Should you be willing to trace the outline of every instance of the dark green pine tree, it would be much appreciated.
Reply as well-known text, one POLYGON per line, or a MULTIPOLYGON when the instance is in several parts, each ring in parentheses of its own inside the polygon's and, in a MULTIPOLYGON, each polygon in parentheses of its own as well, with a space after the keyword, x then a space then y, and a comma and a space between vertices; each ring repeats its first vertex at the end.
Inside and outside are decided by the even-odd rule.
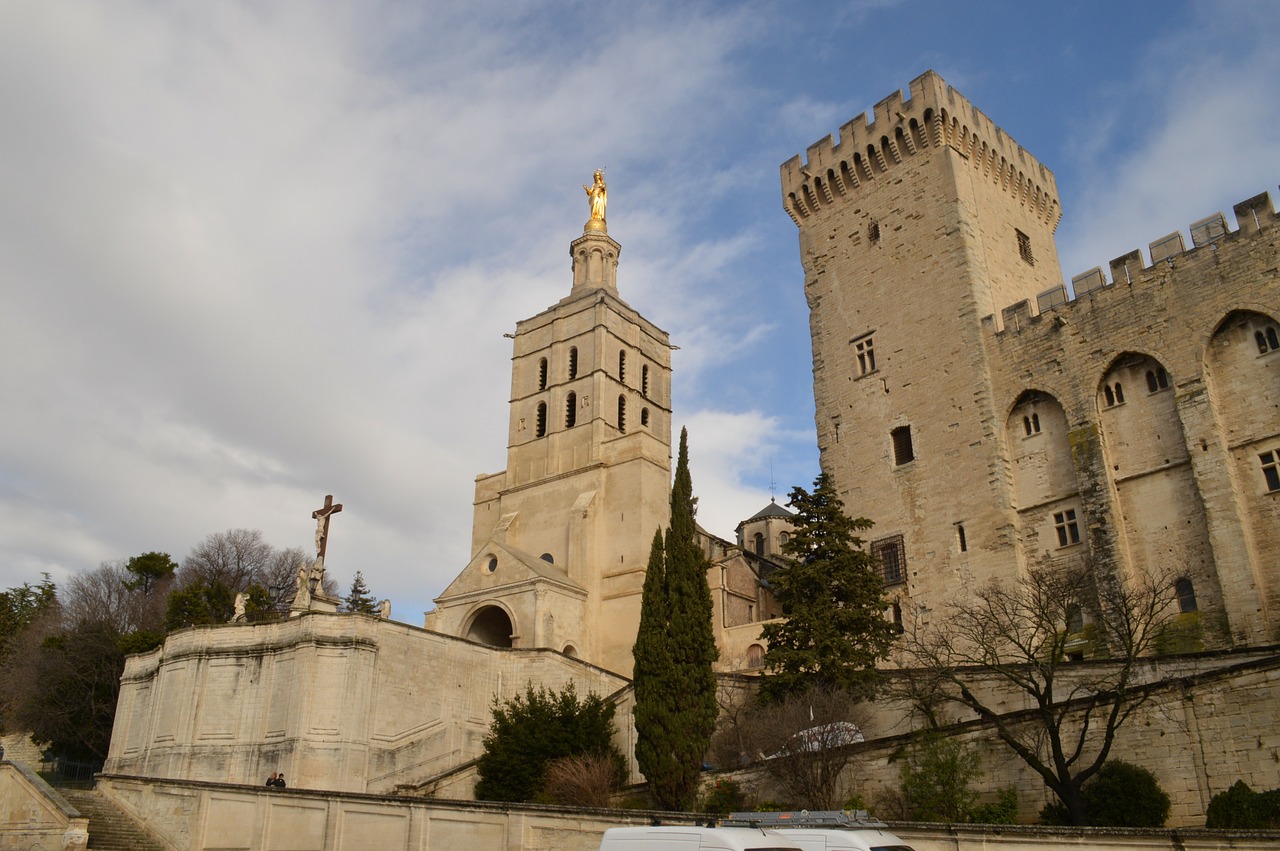
POLYGON ((682 429, 674 484, 671 496, 671 519, 666 534, 655 533, 643 590, 640 624, 633 652, 637 734, 636 759, 648 782, 651 797, 658 808, 678 811, 692 809, 697 795, 702 762, 717 718, 716 682, 712 666, 718 657, 712 630, 712 600, 706 576, 709 563, 697 542, 695 521, 696 505, 688 465, 687 432, 682 429))
POLYGON ((377 612, 377 605, 365 582, 361 571, 356 571, 350 591, 344 601, 346 611, 358 613, 373 614, 377 612))
POLYGON ((898 628, 885 616, 889 605, 880 573, 857 533, 872 527, 870 520, 849 518, 830 478, 825 472, 816 478, 812 494, 801 487, 792 488, 788 505, 795 508, 794 531, 784 549, 789 565, 769 577, 785 621, 766 625, 761 633, 769 644, 764 657, 766 671, 761 696, 774 701, 814 686, 857 690, 871 685, 877 663, 886 657, 898 628))

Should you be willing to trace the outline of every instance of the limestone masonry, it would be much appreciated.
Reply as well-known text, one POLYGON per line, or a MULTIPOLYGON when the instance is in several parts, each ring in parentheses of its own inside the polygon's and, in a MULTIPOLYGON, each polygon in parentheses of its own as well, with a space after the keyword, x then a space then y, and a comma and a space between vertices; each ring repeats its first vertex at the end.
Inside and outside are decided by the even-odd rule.
POLYGON ((1266 193, 1235 205, 1236 231, 1218 214, 1193 224, 1189 250, 1178 232, 1150 244, 1150 267, 1134 252, 1075 278, 1073 300, 1063 286, 1052 234, 1062 214, 1053 175, 932 71, 912 81, 908 101, 898 92, 877 104, 870 120, 860 117, 781 167, 784 206, 798 226, 811 324, 817 429, 823 469, 833 474, 848 509, 876 521, 874 546, 901 619, 927 621, 955 590, 992 580, 1012 581, 1033 564, 1081 563, 1125 579, 1141 571, 1166 572, 1176 581, 1182 618, 1195 646, 1259 645, 1280 640, 1280 358, 1278 220, 1266 193))

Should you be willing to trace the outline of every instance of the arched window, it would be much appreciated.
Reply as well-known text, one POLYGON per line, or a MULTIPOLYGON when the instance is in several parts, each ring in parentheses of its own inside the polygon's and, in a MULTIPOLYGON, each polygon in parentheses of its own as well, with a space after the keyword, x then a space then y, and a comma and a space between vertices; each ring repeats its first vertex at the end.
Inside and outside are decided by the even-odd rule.
POLYGON ((619 381, 625 383, 626 359, 626 351, 619 351, 618 375, 619 381))
POLYGON ((548 375, 548 362, 546 358, 541 358, 539 362, 539 371, 538 390, 545 390, 547 385, 548 375))
POLYGON ((1117 382, 1114 386, 1116 404, 1120 404, 1125 401, 1121 383, 1117 382))
POLYGON ((1168 388, 1168 375, 1162 366, 1156 366, 1155 368, 1146 372, 1146 380, 1149 392, 1154 393, 1160 390, 1168 388))
POLYGON ((747 648, 746 659, 746 666, 752 669, 761 668, 764 664, 764 649, 762 645, 758 644, 752 644, 747 648))
POLYGON ((640 422, 642 427, 647 427, 649 424, 649 408, 642 408, 640 418, 640 422))
POLYGON ((571 347, 569 352, 568 375, 568 379, 572 380, 577 377, 578 369, 578 351, 576 347, 571 347))
POLYGON ((625 396, 621 395, 618 398, 618 430, 624 434, 626 430, 626 401, 625 396))
POLYGON ((785 548, 788 543, 790 539, 790 535, 786 531, 779 533, 779 548, 781 549, 785 548))
POLYGON ((1072 634, 1081 632, 1084 628, 1083 611, 1079 606, 1071 606, 1066 614, 1066 628, 1067 632, 1072 634))
POLYGON ((1023 420, 1025 435, 1030 436, 1039 433, 1041 429, 1038 414, 1033 412, 1028 416, 1024 416, 1023 420))
POLYGON ((1115 405, 1125 403, 1121 382, 1115 382, 1117 383, 1104 385, 1104 396, 1107 408, 1115 405))
POLYGON ((1104 386, 1104 396, 1107 408, 1115 405, 1115 396, 1110 384, 1104 386))
POLYGON ((649 392, 649 368, 647 364, 642 365, 641 376, 641 394, 647 397, 649 392))
POLYGON ((540 402, 537 407, 536 432, 536 437, 540 438, 546 436, 547 420, 547 406, 545 402, 540 402))
POLYGON ((1280 349, 1280 336, 1275 325, 1270 325, 1264 330, 1257 330, 1255 333, 1255 341, 1259 350, 1259 354, 1267 354, 1268 352, 1280 349))
POLYGON ((543 560, 548 563, 554 564, 554 557, 549 552, 545 552, 539 557, 543 560))
POLYGON ((764 555, 764 536, 761 532, 754 535, 754 550, 757 555, 764 555))
POLYGON ((905 631, 903 620, 903 615, 900 602, 896 601, 892 605, 892 613, 893 621, 896 631, 901 634, 905 631))
POLYGON ((571 392, 566 396, 565 428, 573 428, 576 424, 576 415, 577 399, 575 393, 571 392))
POLYGON ((1198 607, 1193 585, 1192 581, 1188 578, 1184 577, 1179 579, 1175 582, 1175 590, 1178 600, 1179 608, 1182 613, 1189 613, 1198 611, 1198 607))

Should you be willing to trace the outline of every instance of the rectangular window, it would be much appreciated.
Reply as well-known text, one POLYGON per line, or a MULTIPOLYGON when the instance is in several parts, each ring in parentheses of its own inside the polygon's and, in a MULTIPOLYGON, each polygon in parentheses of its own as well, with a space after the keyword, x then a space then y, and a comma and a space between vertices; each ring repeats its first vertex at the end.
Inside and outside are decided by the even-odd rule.
POLYGON ((891 438, 893 446, 895 465, 902 465, 914 460, 914 453, 910 425, 896 428, 891 431, 891 438))
POLYGON ((899 535, 873 542, 871 548, 872 555, 879 567, 885 585, 902 584, 905 580, 905 549, 903 536, 899 535))
POLYGON ((855 343, 855 350, 859 375, 865 375, 876 370, 876 366, 872 337, 867 337, 855 343))
POLYGON ((1268 492, 1280 491, 1280 452, 1270 451, 1259 454, 1260 460, 1264 477, 1268 492))
POLYGON ((1030 265, 1034 265, 1034 257, 1032 251, 1031 242, 1029 236, 1020 230, 1015 229, 1020 257, 1023 260, 1030 265))
POLYGON ((1069 509, 1053 515, 1055 528, 1059 547, 1066 547, 1080 543, 1079 528, 1075 510, 1069 509))

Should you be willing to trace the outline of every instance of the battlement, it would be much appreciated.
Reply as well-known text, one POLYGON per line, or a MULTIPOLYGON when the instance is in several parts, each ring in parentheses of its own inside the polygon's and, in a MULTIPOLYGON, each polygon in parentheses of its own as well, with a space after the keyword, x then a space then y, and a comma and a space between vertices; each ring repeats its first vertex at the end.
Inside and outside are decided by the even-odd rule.
POLYGON ((865 112, 840 127, 838 139, 830 135, 808 147, 803 163, 799 154, 781 165, 784 208, 797 224, 856 195, 860 187, 894 170, 895 166, 932 148, 950 147, 967 159, 980 174, 1016 196, 1053 229, 1062 216, 1053 174, 931 69, 910 82, 910 99, 904 100, 900 89, 877 103, 869 119, 865 112))
MULTIPOLYGON (((1268 192, 1263 192, 1232 206, 1238 228, 1234 231, 1228 230, 1225 216, 1220 212, 1193 222, 1189 227, 1192 248, 1188 249, 1181 231, 1175 231, 1148 244, 1149 265, 1144 265, 1141 249, 1135 249, 1109 262, 1110 281, 1100 266, 1072 277, 1070 292, 1065 283, 1037 295, 1034 313, 1029 299, 1002 309, 1002 329, 1021 328, 1036 315, 1045 314, 1076 302, 1083 296, 1109 289, 1118 284, 1141 286, 1163 274, 1163 267, 1173 267, 1178 259, 1207 247, 1215 251, 1225 244, 1270 228, 1280 221, 1268 192)), ((983 322, 994 328, 994 316, 989 316, 983 322)))

